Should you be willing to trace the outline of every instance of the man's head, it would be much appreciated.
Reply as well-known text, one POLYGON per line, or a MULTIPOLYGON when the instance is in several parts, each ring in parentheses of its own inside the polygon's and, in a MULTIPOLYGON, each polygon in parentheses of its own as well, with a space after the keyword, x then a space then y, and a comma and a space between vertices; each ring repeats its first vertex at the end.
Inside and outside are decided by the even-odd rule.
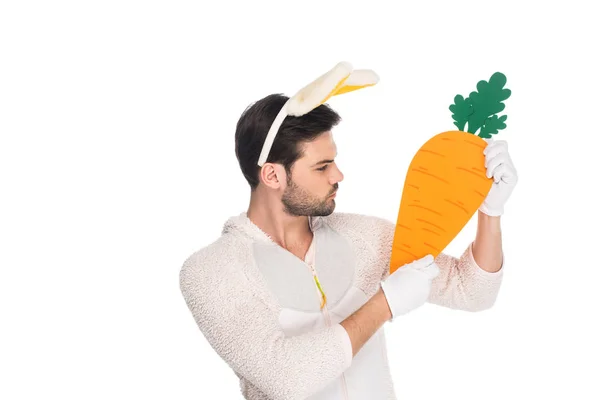
POLYGON ((279 195, 285 211, 291 215, 330 215, 336 206, 332 196, 338 188, 338 183, 344 177, 334 162, 337 152, 330 130, 340 122, 340 116, 325 104, 300 117, 287 116, 280 127, 266 162, 262 167, 257 166, 258 159, 269 128, 278 113, 288 99, 284 95, 274 94, 261 99, 245 110, 238 121, 235 136, 235 150, 242 172, 254 192, 258 187, 266 189, 268 193, 279 195))

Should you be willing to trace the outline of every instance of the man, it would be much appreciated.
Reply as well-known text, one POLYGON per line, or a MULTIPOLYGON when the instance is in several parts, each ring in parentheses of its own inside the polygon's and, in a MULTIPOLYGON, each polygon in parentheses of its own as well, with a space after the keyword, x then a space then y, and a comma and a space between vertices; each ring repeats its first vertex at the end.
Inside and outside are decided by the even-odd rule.
POLYGON ((495 183, 479 211, 477 233, 474 241, 458 259, 442 253, 437 257, 427 256, 389 274, 389 263, 395 224, 380 218, 347 213, 335 213, 335 197, 343 176, 335 162, 337 152, 331 130, 341 119, 326 103, 301 116, 284 118, 265 163, 256 163, 271 125, 288 98, 281 95, 270 95, 255 103, 242 114, 236 128, 235 147, 241 169, 252 190, 248 211, 232 217, 225 223, 221 237, 185 259, 180 276, 182 294, 200 329, 213 348, 240 378, 241 391, 245 399, 396 399, 387 360, 383 326, 386 321, 394 320, 428 302, 451 308, 470 311, 486 310, 494 304, 501 282, 503 258, 501 243, 500 218, 504 205, 516 183, 516 174, 504 142, 490 142, 485 151, 488 177, 493 176, 495 183))

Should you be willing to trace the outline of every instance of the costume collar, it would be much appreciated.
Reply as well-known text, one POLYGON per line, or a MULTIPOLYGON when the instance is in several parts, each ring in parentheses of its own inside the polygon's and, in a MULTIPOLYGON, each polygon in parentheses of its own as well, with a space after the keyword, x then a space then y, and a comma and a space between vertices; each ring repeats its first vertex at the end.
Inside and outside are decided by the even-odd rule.
MULTIPOLYGON (((229 233, 243 234, 253 240, 276 244, 276 243, 272 238, 249 219, 246 212, 243 212, 235 216, 230 217, 225 223, 222 230, 222 234, 229 233)), ((322 226, 322 221, 323 217, 316 217, 308 216, 310 230, 314 232, 322 226)))

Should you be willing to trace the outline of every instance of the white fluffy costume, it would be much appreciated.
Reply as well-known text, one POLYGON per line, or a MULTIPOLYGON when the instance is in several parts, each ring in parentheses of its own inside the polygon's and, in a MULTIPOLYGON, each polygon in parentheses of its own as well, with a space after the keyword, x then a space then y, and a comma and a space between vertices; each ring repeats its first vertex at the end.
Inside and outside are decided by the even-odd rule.
MULTIPOLYGON (((353 358, 351 344, 345 329, 339 323, 361 307, 379 289, 379 284, 389 273, 389 261, 395 225, 383 219, 355 214, 334 213, 329 216, 309 218, 314 238, 305 260, 301 260, 274 242, 242 213, 227 220, 220 239, 189 256, 182 267, 180 278, 182 293, 200 329, 213 348, 240 378, 241 391, 246 399, 390 400, 396 398, 387 362, 385 335, 382 327, 353 358), (326 296, 326 304, 321 308, 322 296, 315 283, 313 269, 326 296)), ((442 253, 435 260, 441 271, 433 282, 429 302, 450 308, 472 311, 485 310, 493 305, 500 287, 503 270, 493 273, 483 270, 475 263, 470 245, 458 259, 442 253)))

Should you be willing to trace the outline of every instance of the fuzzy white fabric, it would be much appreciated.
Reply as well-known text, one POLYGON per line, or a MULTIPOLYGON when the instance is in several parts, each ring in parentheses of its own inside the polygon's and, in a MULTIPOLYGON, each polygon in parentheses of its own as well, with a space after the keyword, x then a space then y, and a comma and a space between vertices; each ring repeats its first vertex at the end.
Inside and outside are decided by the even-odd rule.
MULTIPOLYGON (((327 217, 310 218, 310 223, 317 242, 317 272, 328 298, 327 325, 320 310, 316 290, 308 285, 312 276, 301 268, 302 260, 296 260, 274 242, 242 213, 229 219, 225 224, 221 236, 214 242, 190 255, 184 262, 180 272, 180 287, 184 298, 200 330, 212 347, 240 379, 240 390, 245 399, 395 399, 392 380, 389 372, 383 328, 378 331, 353 358, 350 340, 345 330, 339 323, 362 305, 378 290, 381 280, 389 276, 389 261, 395 224, 380 218, 353 214, 335 213, 327 217), (334 254, 344 254, 347 258, 337 264, 334 254), (336 271, 327 275, 329 265, 336 271)), ((503 269, 495 273, 485 272, 474 262, 470 245, 458 259, 441 253, 435 260, 441 271, 433 281, 428 302, 446 307, 469 311, 485 310, 493 305, 501 284, 503 269)))
POLYGON ((351 74, 353 70, 353 66, 347 62, 340 62, 331 69, 301 89, 291 98, 288 107, 288 114, 294 116, 301 116, 309 112, 324 102, 332 93, 340 83, 346 80, 351 74))
POLYGON ((280 127, 285 119, 288 115, 288 107, 292 100, 288 99, 284 105, 279 111, 270 127, 262 147, 261 152, 259 156, 258 165, 262 167, 267 160, 275 139, 280 127))

